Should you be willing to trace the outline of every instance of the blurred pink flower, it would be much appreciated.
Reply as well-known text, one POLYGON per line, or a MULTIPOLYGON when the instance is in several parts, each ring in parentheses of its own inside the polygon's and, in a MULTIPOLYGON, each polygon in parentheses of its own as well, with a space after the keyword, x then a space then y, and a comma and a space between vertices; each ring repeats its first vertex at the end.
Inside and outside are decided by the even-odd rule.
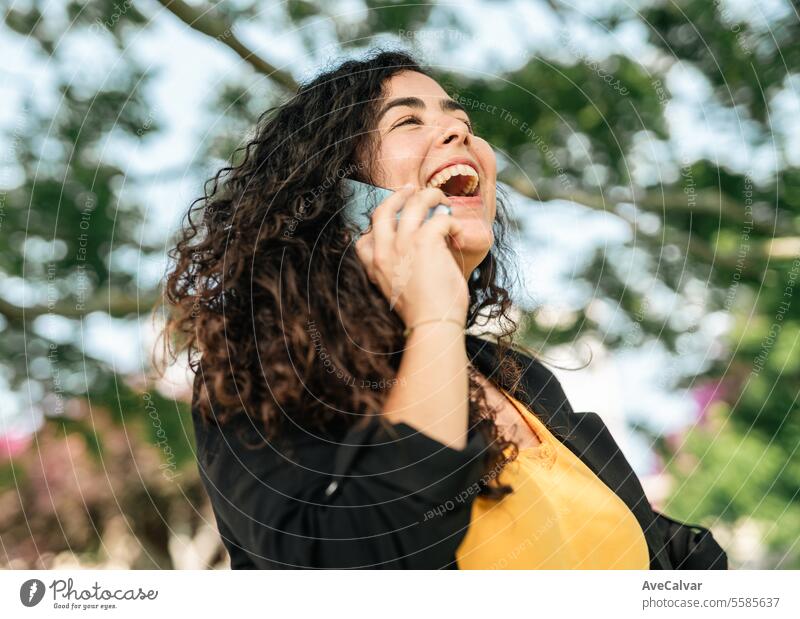
POLYGON ((24 452, 30 444, 32 440, 31 435, 18 432, 11 432, 7 434, 0 435, 0 461, 10 459, 24 452))
POLYGON ((726 386, 722 380, 708 382, 700 385, 691 390, 691 394, 697 407, 697 423, 702 424, 706 421, 708 410, 715 402, 723 400, 727 392, 726 386))
MULTIPOLYGON (((701 384, 691 389, 689 393, 695 404, 695 423, 665 434, 663 438, 670 452, 676 456, 685 449, 685 442, 688 430, 694 425, 703 427, 707 422, 708 409, 716 402, 723 401, 728 394, 728 388, 723 380, 713 380, 701 384)), ((662 462, 654 467, 654 473, 660 473, 666 470, 666 463, 662 462)))

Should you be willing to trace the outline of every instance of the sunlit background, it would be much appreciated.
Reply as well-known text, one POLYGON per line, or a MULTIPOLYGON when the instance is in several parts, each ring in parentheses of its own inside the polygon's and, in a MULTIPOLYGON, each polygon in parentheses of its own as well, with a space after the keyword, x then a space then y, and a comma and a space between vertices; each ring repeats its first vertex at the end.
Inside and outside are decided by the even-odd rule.
POLYGON ((676 519, 708 526, 728 553, 732 568, 800 568, 800 344, 800 15, 790 1, 491 1, 402 5, 387 1, 200 2, 141 0, 70 2, 2 1, 0 124, 0 567, 186 568, 227 567, 194 463, 187 370, 178 364, 162 380, 152 377, 151 358, 162 316, 154 311, 173 233, 207 177, 230 158, 262 111, 287 99, 298 84, 330 63, 380 44, 416 51, 449 93, 469 109, 476 130, 499 154, 499 178, 513 206, 518 276, 513 285, 522 340, 552 364, 576 410, 600 413, 633 465, 654 505, 676 519))

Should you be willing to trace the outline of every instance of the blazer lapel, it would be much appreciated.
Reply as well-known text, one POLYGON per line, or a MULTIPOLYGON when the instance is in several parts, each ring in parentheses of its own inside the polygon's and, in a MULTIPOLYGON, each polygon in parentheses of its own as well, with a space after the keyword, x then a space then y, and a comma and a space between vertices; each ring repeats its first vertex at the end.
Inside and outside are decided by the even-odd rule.
MULTIPOLYGON (((595 412, 574 413, 556 378, 538 362, 525 355, 514 352, 524 371, 522 379, 526 393, 519 399, 534 412, 556 437, 579 458, 614 492, 625 502, 640 524, 648 546, 651 569, 672 569, 664 542, 660 534, 655 515, 638 478, 603 421, 595 412)), ((473 336, 467 336, 467 346, 469 355, 474 365, 486 376, 499 382, 495 374, 498 363, 496 344, 473 336)))

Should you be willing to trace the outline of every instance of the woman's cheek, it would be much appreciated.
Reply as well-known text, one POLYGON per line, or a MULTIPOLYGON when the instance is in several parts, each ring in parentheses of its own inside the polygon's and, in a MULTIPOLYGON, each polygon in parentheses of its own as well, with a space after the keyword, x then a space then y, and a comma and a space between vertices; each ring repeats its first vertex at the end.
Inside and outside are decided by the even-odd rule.
POLYGON ((390 188, 398 188, 407 183, 419 183, 420 165, 421 158, 418 154, 409 152, 404 148, 389 148, 383 150, 380 155, 385 176, 383 186, 390 188))

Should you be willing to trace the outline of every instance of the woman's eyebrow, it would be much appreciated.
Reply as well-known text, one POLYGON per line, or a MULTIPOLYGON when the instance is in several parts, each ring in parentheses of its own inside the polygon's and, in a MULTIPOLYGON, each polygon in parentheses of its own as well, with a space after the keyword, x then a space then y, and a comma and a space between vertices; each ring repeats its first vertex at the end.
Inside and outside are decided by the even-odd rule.
POLYGON ((443 111, 462 111, 469 117, 467 110, 459 103, 452 99, 448 98, 446 99, 440 99, 440 106, 443 111))
MULTIPOLYGON (((409 96, 411 97, 403 97, 394 99, 389 102, 383 107, 378 116, 378 123, 386 113, 392 108, 401 106, 410 107, 417 109, 424 109, 426 106, 423 100, 417 97, 409 96)), ((442 111, 462 111, 467 114, 466 109, 458 102, 449 98, 443 98, 439 100, 440 107, 442 111)))

